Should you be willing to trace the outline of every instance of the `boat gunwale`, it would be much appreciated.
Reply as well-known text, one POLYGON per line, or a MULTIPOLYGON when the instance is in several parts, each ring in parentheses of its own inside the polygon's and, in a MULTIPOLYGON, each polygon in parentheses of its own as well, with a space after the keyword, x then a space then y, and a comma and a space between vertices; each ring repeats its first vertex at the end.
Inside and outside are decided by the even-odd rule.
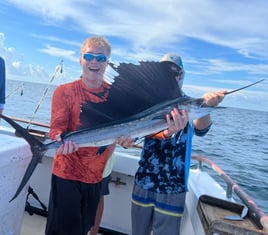
POLYGON ((201 170, 203 169, 203 165, 204 163, 210 166, 213 171, 217 173, 220 177, 225 182, 227 186, 226 193, 226 198, 231 200, 232 196, 233 191, 238 197, 245 205, 249 210, 249 214, 255 223, 259 228, 265 232, 268 232, 268 217, 257 205, 254 201, 236 182, 223 170, 215 163, 211 160, 207 158, 197 155, 192 155, 192 159, 198 162, 197 167, 197 168, 201 170))

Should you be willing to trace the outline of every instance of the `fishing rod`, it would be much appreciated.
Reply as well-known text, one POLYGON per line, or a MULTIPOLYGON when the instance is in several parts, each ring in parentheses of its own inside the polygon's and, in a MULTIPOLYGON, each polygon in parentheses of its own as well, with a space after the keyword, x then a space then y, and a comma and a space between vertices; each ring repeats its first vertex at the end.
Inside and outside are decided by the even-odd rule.
POLYGON ((21 92, 20 95, 22 96, 23 95, 23 91, 24 83, 21 85, 20 85, 7 95, 5 98, 6 99, 10 97, 12 95, 18 90, 21 88, 21 92))
POLYGON ((224 94, 227 95, 238 91, 249 87, 259 83, 267 79, 262 79, 260 80, 255 82, 243 87, 229 91, 224 94))
POLYGON ((61 73, 63 72, 63 60, 61 60, 60 64, 56 67, 55 71, 48 84, 44 91, 44 92, 39 102, 36 107, 36 109, 35 109, 31 118, 29 121, 28 126, 27 125, 26 129, 30 129, 29 128, 33 120, 34 119, 37 112, 45 98, 49 88, 53 81, 56 76, 56 75, 58 72, 61 73))

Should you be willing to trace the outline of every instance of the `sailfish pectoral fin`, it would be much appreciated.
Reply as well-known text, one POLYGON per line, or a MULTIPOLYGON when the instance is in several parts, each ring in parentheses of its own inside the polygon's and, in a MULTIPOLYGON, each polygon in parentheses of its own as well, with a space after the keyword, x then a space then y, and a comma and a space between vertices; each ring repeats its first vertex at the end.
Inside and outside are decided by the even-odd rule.
POLYGON ((12 198, 9 202, 13 201, 20 193, 23 189, 29 180, 33 173, 36 167, 40 160, 41 156, 39 155, 37 156, 33 155, 32 159, 29 165, 28 166, 26 171, 16 192, 12 198))

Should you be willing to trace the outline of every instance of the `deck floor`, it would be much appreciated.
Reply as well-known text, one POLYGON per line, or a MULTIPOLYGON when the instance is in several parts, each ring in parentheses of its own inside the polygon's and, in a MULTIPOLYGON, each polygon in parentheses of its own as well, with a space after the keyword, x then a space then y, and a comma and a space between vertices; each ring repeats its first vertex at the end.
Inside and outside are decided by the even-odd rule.
MULTIPOLYGON (((46 218, 46 217, 41 216, 34 214, 31 217, 28 212, 24 212, 23 220, 22 224, 21 233, 20 235, 43 235, 45 234, 46 218)), ((101 235, 100 233, 99 235, 101 235)))
POLYGON ((45 233, 46 218, 45 217, 34 214, 31 217, 28 212, 24 212, 23 221, 21 231, 21 235, 44 235, 45 233))

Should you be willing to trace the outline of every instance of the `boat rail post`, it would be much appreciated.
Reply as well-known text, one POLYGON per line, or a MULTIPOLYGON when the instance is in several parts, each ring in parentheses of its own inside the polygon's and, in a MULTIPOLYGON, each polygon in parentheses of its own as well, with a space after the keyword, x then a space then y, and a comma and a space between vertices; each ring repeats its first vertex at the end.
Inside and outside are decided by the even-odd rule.
POLYGON ((226 195, 227 199, 231 199, 232 197, 233 189, 232 188, 232 184, 228 182, 225 182, 227 186, 226 193, 226 195))
POLYGON ((198 169, 202 169, 202 164, 203 166, 202 161, 203 160, 198 160, 197 170, 198 169))

